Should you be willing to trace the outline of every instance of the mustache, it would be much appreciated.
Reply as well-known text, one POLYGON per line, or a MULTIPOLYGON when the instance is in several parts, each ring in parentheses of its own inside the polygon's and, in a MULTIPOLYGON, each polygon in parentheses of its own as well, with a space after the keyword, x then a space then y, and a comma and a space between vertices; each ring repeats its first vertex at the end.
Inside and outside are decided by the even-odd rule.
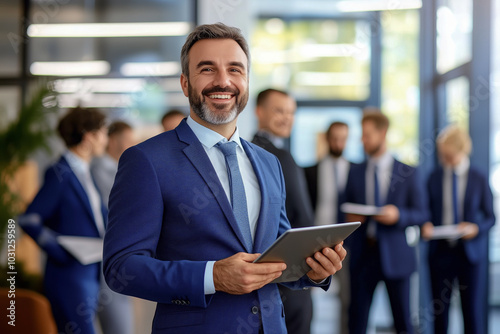
POLYGON ((225 87, 225 88, 218 86, 214 86, 216 87, 208 88, 202 90, 202 95, 214 94, 219 93, 231 93, 234 95, 239 95, 239 93, 240 93, 238 89, 234 89, 229 87, 225 87))

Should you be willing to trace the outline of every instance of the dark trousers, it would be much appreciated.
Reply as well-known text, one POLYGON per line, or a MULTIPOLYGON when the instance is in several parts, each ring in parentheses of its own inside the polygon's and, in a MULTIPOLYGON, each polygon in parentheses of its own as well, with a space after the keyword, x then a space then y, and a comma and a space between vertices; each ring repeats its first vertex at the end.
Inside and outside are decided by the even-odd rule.
POLYGON ((286 287, 278 286, 284 307, 285 315, 285 320, 288 334, 309 334, 310 330, 313 313, 313 307, 311 294, 311 290, 292 290, 286 287))
POLYGON ((477 264, 470 263, 465 253, 463 242, 460 242, 452 246, 446 241, 440 241, 435 252, 429 256, 429 267, 431 279, 433 302, 432 302, 434 314, 434 330, 435 334, 446 334, 448 330, 449 314, 450 302, 452 297, 452 293, 460 293, 464 325, 464 334, 470 334, 485 333, 484 315, 485 311, 484 295, 486 296, 486 271, 487 261, 482 261, 477 264))
POLYGON ((351 261, 351 303, 349 309, 349 328, 350 334, 366 334, 368 323, 369 313, 372 302, 374 292, 377 285, 380 281, 384 282, 386 286, 392 311, 396 333, 401 334, 410 334, 414 333, 410 318, 409 296, 410 292, 410 282, 409 277, 398 279, 388 279, 382 272, 380 257, 378 246, 375 244, 370 246, 366 246, 360 261, 354 265, 351 261))

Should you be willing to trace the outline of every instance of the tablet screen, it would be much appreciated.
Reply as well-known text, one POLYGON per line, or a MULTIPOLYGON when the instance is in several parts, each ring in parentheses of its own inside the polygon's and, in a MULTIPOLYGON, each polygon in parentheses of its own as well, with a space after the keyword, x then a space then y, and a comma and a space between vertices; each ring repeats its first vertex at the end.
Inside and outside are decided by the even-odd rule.
POLYGON ((333 247, 341 242, 345 239, 356 229, 362 224, 359 222, 346 223, 291 229, 282 234, 273 244, 254 261, 254 263, 277 262, 283 262, 287 264, 287 268, 280 277, 273 281, 273 283, 296 281, 306 274, 310 269, 306 262, 306 258, 311 256, 316 252, 326 247, 333 247))

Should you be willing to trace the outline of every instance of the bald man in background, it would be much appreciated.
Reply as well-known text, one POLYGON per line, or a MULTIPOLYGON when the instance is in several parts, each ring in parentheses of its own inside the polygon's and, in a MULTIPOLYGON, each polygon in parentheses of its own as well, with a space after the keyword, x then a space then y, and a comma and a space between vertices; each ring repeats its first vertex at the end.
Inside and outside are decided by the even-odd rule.
POLYGON ((165 113, 161 120, 162 128, 163 126, 164 131, 169 131, 175 129, 186 116, 182 111, 175 109, 171 109, 165 113))

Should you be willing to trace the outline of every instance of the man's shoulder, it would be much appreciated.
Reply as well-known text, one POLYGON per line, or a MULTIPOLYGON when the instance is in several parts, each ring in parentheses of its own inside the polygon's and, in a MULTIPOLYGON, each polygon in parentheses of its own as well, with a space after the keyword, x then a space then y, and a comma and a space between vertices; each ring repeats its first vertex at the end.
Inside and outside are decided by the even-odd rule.
POLYGON ((253 150, 253 152, 261 158, 266 159, 276 160, 277 159, 276 155, 270 152, 261 146, 253 142, 248 141, 240 137, 240 141, 245 145, 246 144, 249 148, 253 150))

